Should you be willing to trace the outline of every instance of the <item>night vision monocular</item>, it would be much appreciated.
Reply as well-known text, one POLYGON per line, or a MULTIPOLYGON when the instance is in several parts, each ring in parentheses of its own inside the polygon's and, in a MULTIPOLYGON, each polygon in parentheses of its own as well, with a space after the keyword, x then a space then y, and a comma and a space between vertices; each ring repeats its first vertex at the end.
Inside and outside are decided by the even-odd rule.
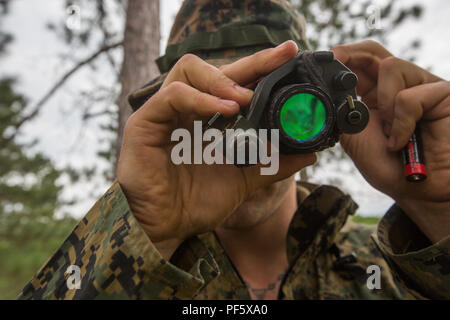
POLYGON ((320 151, 333 146, 338 140, 341 133, 352 134, 359 133, 367 126, 369 119, 369 112, 367 106, 356 97, 357 76, 335 58, 332 51, 304 51, 288 62, 263 78, 257 85, 249 108, 242 108, 238 114, 231 118, 225 118, 218 113, 208 120, 205 128, 216 128, 225 133, 226 129, 241 129, 245 132, 251 129, 279 129, 279 152, 285 154, 310 153, 320 151))

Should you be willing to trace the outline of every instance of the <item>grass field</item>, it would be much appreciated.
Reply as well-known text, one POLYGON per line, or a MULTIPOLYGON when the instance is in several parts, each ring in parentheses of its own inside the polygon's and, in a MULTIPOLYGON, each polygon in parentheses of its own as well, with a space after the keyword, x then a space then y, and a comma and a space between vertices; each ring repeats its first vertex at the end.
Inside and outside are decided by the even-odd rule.
POLYGON ((377 225, 381 218, 379 217, 366 217, 358 215, 356 215, 352 217, 352 220, 357 223, 362 223, 372 225, 377 225))
POLYGON ((21 238, 7 239, 0 237, 0 299, 15 299, 25 285, 46 261, 58 248, 70 233, 76 225, 76 221, 72 219, 66 219, 46 228, 36 228, 33 233, 26 235, 22 235, 21 238))

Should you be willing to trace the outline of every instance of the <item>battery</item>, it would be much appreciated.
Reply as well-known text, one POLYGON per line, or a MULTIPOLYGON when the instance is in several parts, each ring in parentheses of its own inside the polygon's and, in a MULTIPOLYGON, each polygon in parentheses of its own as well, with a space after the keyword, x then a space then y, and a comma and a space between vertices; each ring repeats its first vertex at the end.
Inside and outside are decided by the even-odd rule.
POLYGON ((411 182, 419 182, 425 180, 427 176, 423 153, 423 147, 421 138, 421 134, 419 126, 417 126, 414 132, 409 140, 407 145, 402 149, 402 154, 404 165, 404 173, 407 180, 411 182))

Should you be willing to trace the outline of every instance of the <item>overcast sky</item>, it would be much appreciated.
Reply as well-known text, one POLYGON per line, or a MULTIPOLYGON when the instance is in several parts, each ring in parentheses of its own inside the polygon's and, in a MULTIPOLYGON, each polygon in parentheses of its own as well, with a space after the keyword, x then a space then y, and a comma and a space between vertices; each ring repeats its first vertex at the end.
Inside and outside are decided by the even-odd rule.
MULTIPOLYGON (((39 99, 63 73, 71 67, 71 63, 61 58, 61 54, 69 50, 77 52, 77 48, 68 48, 44 27, 46 22, 64 19, 63 0, 44 0, 40 1, 16 0, 12 3, 11 14, 3 23, 5 27, 14 34, 15 40, 10 47, 8 56, 0 61, 0 77, 7 74, 16 75, 19 80, 17 88, 29 98, 31 105, 39 99)), ((58 166, 71 165, 78 167, 88 164, 99 163, 105 167, 95 156, 99 133, 97 126, 101 120, 91 124, 88 129, 83 129, 79 120, 80 112, 76 107, 77 91, 93 82, 116 86, 112 81, 113 74, 104 73, 100 67, 95 73, 88 69, 84 69, 71 79, 58 94, 50 100, 37 120, 25 127, 24 141, 36 135, 41 139, 37 148, 52 158, 58 166)), ((426 8, 422 20, 407 23, 387 37, 390 43, 389 50, 397 55, 404 54, 403 49, 410 40, 419 37, 422 41, 422 47, 418 55, 417 63, 422 66, 428 68, 443 78, 450 79, 450 30, 449 26, 450 12, 450 1, 446 0, 419 1, 426 8)), ((344 189, 352 194, 360 206, 360 213, 367 215, 382 215, 393 201, 372 188, 357 174, 351 177, 345 177, 344 189)), ((66 194, 76 193, 85 199, 70 210, 75 216, 80 217, 88 210, 97 196, 102 194, 108 186, 100 180, 85 182, 96 186, 98 193, 85 195, 86 187, 82 184, 66 189, 66 194)), ((161 0, 162 49, 165 47, 172 22, 181 2, 177 0, 161 0)), ((315 174, 314 181, 320 182, 337 168, 328 167, 315 174)), ((87 52, 78 52, 80 57, 86 56, 87 52)), ((411 4, 418 1, 402 1, 411 4)))

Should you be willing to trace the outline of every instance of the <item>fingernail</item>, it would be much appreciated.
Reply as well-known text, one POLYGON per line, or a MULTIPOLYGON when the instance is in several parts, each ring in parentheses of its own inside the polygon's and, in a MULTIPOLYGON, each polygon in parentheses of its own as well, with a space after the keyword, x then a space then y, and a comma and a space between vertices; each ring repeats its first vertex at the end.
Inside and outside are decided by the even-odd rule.
POLYGON ((221 103, 226 106, 232 108, 230 107, 235 107, 237 104, 238 103, 232 100, 228 100, 220 99, 221 103))
POLYGON ((283 46, 290 41, 292 40, 288 40, 284 42, 277 46, 276 48, 279 48, 283 46))
POLYGON ((388 140, 387 146, 389 147, 387 148, 392 148, 390 149, 394 148, 395 144, 396 140, 395 142, 395 138, 394 136, 390 136, 388 140))

